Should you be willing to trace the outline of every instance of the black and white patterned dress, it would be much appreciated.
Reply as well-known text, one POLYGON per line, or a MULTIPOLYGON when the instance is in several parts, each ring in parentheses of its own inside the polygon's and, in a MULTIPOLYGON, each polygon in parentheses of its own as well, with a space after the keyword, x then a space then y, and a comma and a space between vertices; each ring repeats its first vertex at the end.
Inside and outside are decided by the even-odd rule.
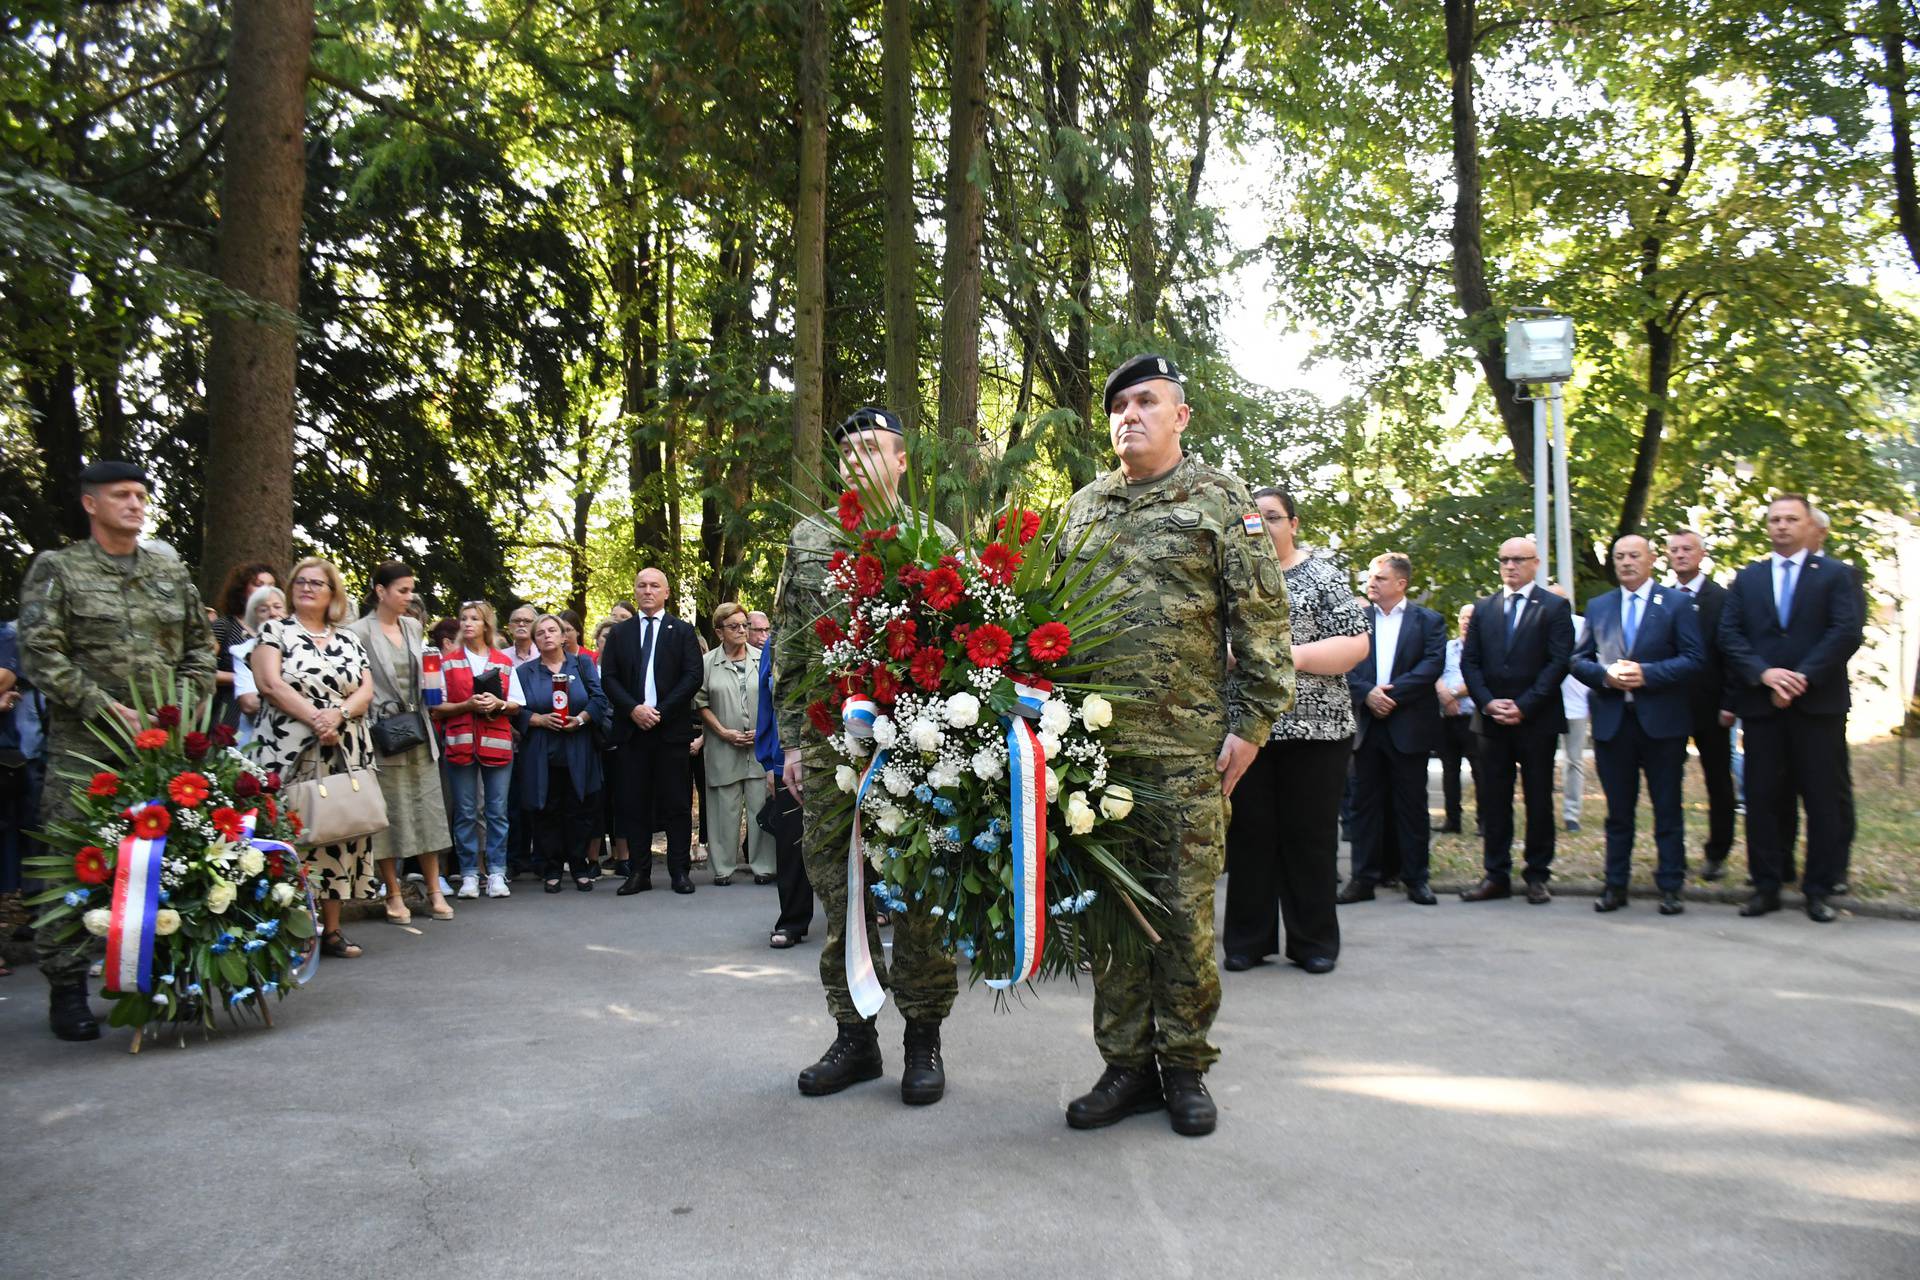
MULTIPOLYGON (((276 648, 281 654, 281 679, 320 710, 341 709, 369 671, 367 653, 357 637, 340 627, 331 628, 324 637, 312 634, 294 617, 266 622, 261 628, 257 648, 276 648)), ((316 896, 325 899, 370 898, 373 890, 372 837, 304 849, 316 896)), ((284 781, 295 781, 294 766, 303 748, 313 741, 312 730, 263 698, 254 749, 263 766, 280 772, 284 781)), ((374 768, 375 757, 366 717, 346 719, 340 742, 350 767, 374 768)), ((301 763, 304 775, 322 767, 314 750, 301 763)), ((339 759, 329 751, 329 760, 339 759)))
MULTIPOLYGON (((1285 572, 1289 600, 1289 618, 1293 643, 1299 645, 1339 636, 1368 635, 1368 622, 1346 575, 1327 559, 1312 555, 1285 572)), ((1354 736, 1356 725, 1350 690, 1344 676, 1296 673, 1295 707, 1275 719, 1271 741, 1336 741, 1354 736)))

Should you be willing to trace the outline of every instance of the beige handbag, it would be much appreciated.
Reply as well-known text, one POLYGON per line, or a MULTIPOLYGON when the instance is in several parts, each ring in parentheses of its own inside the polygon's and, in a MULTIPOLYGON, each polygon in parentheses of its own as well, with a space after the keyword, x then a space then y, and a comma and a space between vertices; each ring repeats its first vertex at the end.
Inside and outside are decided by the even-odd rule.
MULTIPOLYGON (((298 815, 302 824, 298 842, 308 846, 327 846, 365 837, 388 829, 389 823, 384 796, 375 770, 350 768, 342 750, 334 749, 338 770, 286 784, 283 797, 286 807, 298 815)), ((299 776, 314 744, 309 743, 295 759, 293 773, 299 776)))

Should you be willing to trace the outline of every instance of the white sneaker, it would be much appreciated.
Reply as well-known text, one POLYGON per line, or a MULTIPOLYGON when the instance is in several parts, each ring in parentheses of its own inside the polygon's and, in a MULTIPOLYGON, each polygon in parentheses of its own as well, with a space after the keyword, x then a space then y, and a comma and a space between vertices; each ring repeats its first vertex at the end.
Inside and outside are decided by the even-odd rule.
POLYGON ((444 876, 436 876, 439 890, 442 897, 454 896, 454 890, 447 880, 444 876))
POLYGON ((487 897, 492 898, 507 898, 511 896, 511 890, 502 874, 489 874, 487 886, 487 897))
POLYGON ((474 899, 479 897, 478 882, 477 876, 463 876, 457 897, 463 899, 474 899))

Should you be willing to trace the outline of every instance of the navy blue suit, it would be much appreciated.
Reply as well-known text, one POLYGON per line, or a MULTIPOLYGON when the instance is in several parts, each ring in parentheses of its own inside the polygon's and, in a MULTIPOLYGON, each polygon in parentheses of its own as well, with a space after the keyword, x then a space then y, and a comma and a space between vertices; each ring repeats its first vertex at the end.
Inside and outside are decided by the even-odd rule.
POLYGON ((1655 882, 1663 892, 1678 892, 1686 879, 1682 784, 1686 741, 1692 726, 1692 691, 1706 657, 1695 609, 1682 592, 1644 583, 1631 646, 1625 637, 1624 593, 1616 589, 1587 602, 1586 633, 1573 652, 1570 671, 1591 690, 1588 709, 1599 776, 1609 804, 1606 822, 1606 882, 1623 891, 1629 883, 1640 777, 1644 771, 1653 808, 1657 857, 1655 882), (1606 667, 1624 658, 1638 662, 1646 684, 1629 696, 1607 682, 1606 667))
POLYGON ((1726 680, 1718 637, 1718 621, 1728 592, 1702 572, 1687 588, 1675 586, 1667 588, 1694 604, 1707 660, 1693 682, 1691 733, 1706 786, 1709 806, 1709 828, 1703 851, 1710 864, 1724 861, 1731 851, 1736 802, 1731 773, 1731 730, 1718 719, 1727 701, 1726 680))
POLYGON ((1430 832, 1427 799, 1427 760, 1442 742, 1436 687, 1444 665, 1445 625, 1437 612, 1407 601, 1389 671, 1389 692, 1397 706, 1387 717, 1377 719, 1365 705, 1366 697, 1376 686, 1378 652, 1374 636, 1379 610, 1369 607, 1369 657, 1346 674, 1357 722, 1352 820, 1352 878, 1357 884, 1377 884, 1384 875, 1386 821, 1391 813, 1403 883, 1410 889, 1428 882, 1430 832))
POLYGON ((1796 573, 1789 614, 1783 626, 1776 602, 1774 556, 1745 565, 1731 584, 1720 617, 1719 636, 1732 708, 1743 720, 1746 747, 1747 835, 1749 864, 1756 888, 1763 893, 1778 892, 1792 839, 1785 816, 1796 793, 1807 811, 1807 836, 1802 885, 1807 894, 1826 895, 1846 873, 1850 842, 1851 783, 1846 758, 1846 720, 1851 701, 1846 664, 1863 640, 1864 596, 1853 567, 1810 553, 1796 573), (1761 677, 1768 668, 1792 669, 1806 678, 1807 690, 1785 708, 1775 707, 1761 677))
POLYGON ((614 787, 617 834, 628 840, 631 873, 642 880, 651 876, 651 834, 665 831, 667 871, 676 883, 691 876, 691 801, 693 774, 689 748, 694 736, 693 699, 701 683, 703 669, 697 637, 692 624, 662 612, 650 656, 643 614, 616 625, 608 634, 601 653, 601 680, 612 712, 609 739, 612 746, 609 786, 614 787), (645 678, 649 655, 653 664, 659 722, 650 730, 640 730, 630 718, 634 708, 645 702, 645 678))

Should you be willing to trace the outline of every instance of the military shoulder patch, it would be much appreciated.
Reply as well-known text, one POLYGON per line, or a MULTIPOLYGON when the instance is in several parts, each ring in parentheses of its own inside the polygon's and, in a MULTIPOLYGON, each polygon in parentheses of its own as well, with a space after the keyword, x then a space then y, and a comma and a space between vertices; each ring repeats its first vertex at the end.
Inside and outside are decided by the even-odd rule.
POLYGON ((1245 533, 1250 537, 1264 534, 1264 524, 1261 514, 1257 511, 1243 514, 1241 520, 1245 533))

